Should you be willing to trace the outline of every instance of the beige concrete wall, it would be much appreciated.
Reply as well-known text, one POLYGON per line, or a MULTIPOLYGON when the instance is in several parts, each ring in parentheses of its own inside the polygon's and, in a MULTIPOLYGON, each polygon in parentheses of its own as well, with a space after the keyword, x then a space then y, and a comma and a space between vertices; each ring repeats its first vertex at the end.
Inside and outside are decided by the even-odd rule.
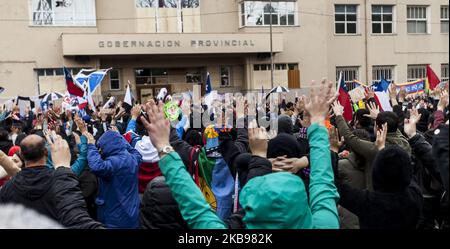
POLYGON ((40 92, 43 93, 60 92, 58 93, 64 94, 67 90, 64 76, 39 76, 39 80, 40 92))
MULTIPOLYGON (((319 80, 323 77, 334 80, 336 66, 360 66, 360 81, 369 82, 372 75, 371 69, 375 65, 395 65, 396 82, 406 81, 408 64, 431 64, 436 73, 440 77, 441 63, 448 63, 449 41, 448 34, 440 34, 440 5, 449 5, 447 0, 386 0, 381 2, 376 0, 336 0, 332 1, 322 0, 297 0, 299 25, 294 27, 274 27, 274 32, 282 34, 283 52, 275 54, 275 63, 299 63, 302 87, 308 87, 311 80, 319 80), (396 35, 371 35, 371 21, 367 23, 368 31, 365 30, 365 12, 370 18, 371 4, 396 4, 396 35), (359 4, 359 23, 360 35, 334 35, 334 3, 349 4, 359 4), (431 34, 421 35, 406 35, 406 8, 407 4, 431 5, 431 34), (367 36, 367 63, 365 48, 367 36)), ((109 64, 110 57, 91 56, 88 61, 76 61, 74 56, 63 57, 61 33, 129 34, 154 32, 154 25, 136 20, 142 17, 152 15, 151 10, 137 10, 134 0, 96 0, 97 27, 44 27, 30 26, 29 18, 28 1, 24 0, 13 1, 7 0, 0 0, 0 28, 2 35, 0 42, 0 84, 7 89, 0 97, 4 98, 19 95, 37 95, 36 75, 34 69, 39 68, 55 68, 65 65, 69 67, 105 67, 109 64)), ((230 62, 225 58, 211 54, 203 56, 196 55, 180 60, 169 57, 150 57, 137 54, 132 57, 116 57, 113 65, 122 69, 122 88, 129 78, 134 85, 134 67, 160 67, 195 66, 211 68, 214 84, 219 84, 219 77, 215 76, 219 65, 232 65, 234 85, 230 91, 241 89, 243 84, 247 89, 261 88, 254 84, 264 79, 267 85, 267 72, 253 73, 253 64, 271 63, 269 59, 258 59, 256 54, 240 55, 240 60, 230 62)), ((261 27, 239 27, 239 0, 202 0, 200 7, 200 16, 184 22, 193 24, 192 31, 187 28, 185 32, 219 33, 226 34, 231 37, 235 34, 246 33, 266 33, 270 29, 261 27)), ((178 33, 178 27, 167 23, 167 32, 178 33)), ((286 81, 283 75, 275 77, 277 85, 286 81)), ((102 90, 108 85, 106 78, 102 90)), ((155 40, 163 36, 155 34, 155 40)), ((79 46, 86 45, 80 42, 79 46)))

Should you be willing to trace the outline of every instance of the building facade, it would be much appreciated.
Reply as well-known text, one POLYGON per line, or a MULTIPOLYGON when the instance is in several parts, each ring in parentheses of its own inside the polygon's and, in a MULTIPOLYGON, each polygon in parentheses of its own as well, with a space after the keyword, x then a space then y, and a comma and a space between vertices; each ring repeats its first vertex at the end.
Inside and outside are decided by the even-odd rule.
POLYGON ((16 96, 32 96, 53 91, 65 92, 65 87, 62 66, 70 67, 75 74, 80 68, 113 68, 105 79, 97 96, 123 96, 128 82, 139 99, 143 100, 156 94, 160 88, 165 87, 174 92, 186 91, 194 85, 204 83, 208 71, 211 76, 213 88, 221 92, 239 92, 267 90, 271 87, 271 71, 270 50, 274 51, 274 84, 296 88, 309 88, 312 80, 319 80, 324 77, 334 80, 341 71, 349 85, 354 80, 371 83, 383 78, 401 83, 426 76, 426 65, 430 64, 438 76, 448 81, 449 41, 448 34, 449 10, 447 0, 299 0, 267 1, 233 0, 18 0, 14 1, 0 0, 0 85, 6 89, 0 97, 4 99, 16 96), (269 31, 272 18, 272 39, 269 31))

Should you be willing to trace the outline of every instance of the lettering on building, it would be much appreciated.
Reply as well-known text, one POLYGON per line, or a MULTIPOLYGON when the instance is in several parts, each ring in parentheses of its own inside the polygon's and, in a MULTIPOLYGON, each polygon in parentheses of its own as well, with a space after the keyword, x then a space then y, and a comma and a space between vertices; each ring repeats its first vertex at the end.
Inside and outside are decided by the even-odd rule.
POLYGON ((217 48, 222 47, 243 47, 241 48, 250 47, 256 46, 253 40, 239 40, 233 39, 231 40, 190 40, 190 44, 185 44, 179 40, 138 40, 123 40, 119 41, 119 40, 114 41, 110 40, 104 41, 103 40, 98 42, 98 47, 101 48, 171 48, 182 47, 186 48, 188 47, 193 48, 206 47, 213 47, 217 48))

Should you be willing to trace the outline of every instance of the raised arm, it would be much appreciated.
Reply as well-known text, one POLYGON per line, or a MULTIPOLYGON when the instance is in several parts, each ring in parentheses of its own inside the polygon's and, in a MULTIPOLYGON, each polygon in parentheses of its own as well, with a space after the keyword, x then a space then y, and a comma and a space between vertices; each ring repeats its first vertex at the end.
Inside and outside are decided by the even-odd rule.
POLYGON ((417 157, 422 163, 423 167, 427 169, 430 174, 437 180, 441 183, 441 176, 438 167, 432 154, 432 146, 424 139, 423 135, 416 133, 416 125, 420 120, 421 116, 415 108, 410 111, 410 119, 405 119, 404 126, 404 131, 408 137, 408 141, 414 153, 417 157))
POLYGON ((73 133, 73 136, 75 136, 77 142, 76 143, 78 147, 79 152, 78 156, 76 160, 71 166, 72 171, 78 176, 80 176, 84 169, 87 165, 87 156, 88 148, 87 141, 87 137, 83 135, 80 137, 75 133, 73 133))
POLYGON ((377 151, 376 147, 373 143, 369 141, 363 140, 354 135, 351 131, 342 115, 343 113, 343 107, 337 102, 333 104, 333 111, 336 116, 336 121, 338 130, 340 135, 344 137, 346 145, 348 145, 351 149, 353 151, 360 155, 364 156, 365 158, 370 160, 375 157, 377 151))
POLYGON ((86 204, 80 189, 78 180, 70 168, 70 150, 67 142, 59 136, 55 136, 56 133, 53 134, 53 141, 46 137, 50 146, 53 157, 53 162, 56 169, 53 176, 54 178, 54 182, 52 188, 57 213, 56 214, 58 219, 61 224, 69 228, 85 229, 102 228, 102 224, 93 220, 88 214, 86 204))
MULTIPOLYGON (((169 153, 165 152, 160 152, 160 158, 159 165, 174 198, 178 203, 182 216, 188 224, 190 228, 197 229, 225 229, 226 225, 219 219, 204 198, 200 190, 195 184, 186 170, 184 165, 178 153, 173 151, 169 153)), ((170 131, 170 125, 168 121, 164 119, 161 101, 158 106, 153 103, 148 103, 145 108, 150 120, 146 120, 143 116, 141 119, 145 126, 153 143, 159 152, 169 145, 169 135, 177 135, 170 131)))
POLYGON ((322 85, 320 89, 311 92, 311 100, 306 104, 305 108, 310 115, 312 124, 308 129, 308 138, 310 145, 310 168, 311 168, 309 189, 310 205, 312 216, 313 228, 339 229, 339 218, 337 210, 337 203, 339 196, 334 183, 334 176, 331 162, 330 147, 327 131, 324 122, 329 110, 329 107, 338 96, 332 90, 332 82, 327 87, 325 81, 322 81, 322 85))

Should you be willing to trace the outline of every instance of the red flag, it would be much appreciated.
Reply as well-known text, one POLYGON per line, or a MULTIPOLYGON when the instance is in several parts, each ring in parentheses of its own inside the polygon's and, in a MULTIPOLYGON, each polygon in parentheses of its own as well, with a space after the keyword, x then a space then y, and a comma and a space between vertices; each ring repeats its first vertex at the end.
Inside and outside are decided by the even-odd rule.
POLYGON ((342 77, 340 84, 339 91, 339 95, 338 100, 340 104, 344 107, 344 111, 343 116, 345 120, 350 121, 352 120, 353 112, 352 106, 351 103, 351 98, 349 94, 348 93, 346 85, 344 80, 342 77))
POLYGON ((438 77, 435 73, 430 66, 431 65, 427 65, 427 76, 429 84, 429 86, 430 90, 434 90, 436 87, 440 82, 439 78, 438 77))

